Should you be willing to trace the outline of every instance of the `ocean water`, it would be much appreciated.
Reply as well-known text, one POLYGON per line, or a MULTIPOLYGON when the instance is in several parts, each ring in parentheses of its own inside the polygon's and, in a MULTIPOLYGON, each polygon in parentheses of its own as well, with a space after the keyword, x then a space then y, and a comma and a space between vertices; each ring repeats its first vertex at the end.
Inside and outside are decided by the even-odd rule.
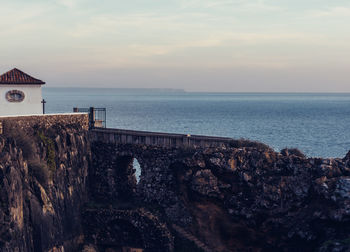
POLYGON ((48 113, 72 112, 72 107, 103 107, 107 109, 107 127, 116 128, 177 133, 210 135, 237 138, 245 138, 263 142, 278 150, 287 147, 297 147, 308 156, 319 157, 344 157, 350 149, 350 94, 314 94, 276 93, 195 93, 176 91, 158 90, 98 89, 68 88, 43 88, 43 97, 47 100, 46 109, 48 113))

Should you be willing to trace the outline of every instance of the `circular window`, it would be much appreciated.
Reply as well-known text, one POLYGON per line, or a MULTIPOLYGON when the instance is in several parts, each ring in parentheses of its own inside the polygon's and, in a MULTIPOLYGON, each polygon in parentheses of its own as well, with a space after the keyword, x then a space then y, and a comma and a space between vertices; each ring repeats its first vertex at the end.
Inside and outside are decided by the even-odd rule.
POLYGON ((6 93, 6 99, 10 102, 22 102, 24 100, 25 96, 23 92, 18 90, 11 90, 6 93))

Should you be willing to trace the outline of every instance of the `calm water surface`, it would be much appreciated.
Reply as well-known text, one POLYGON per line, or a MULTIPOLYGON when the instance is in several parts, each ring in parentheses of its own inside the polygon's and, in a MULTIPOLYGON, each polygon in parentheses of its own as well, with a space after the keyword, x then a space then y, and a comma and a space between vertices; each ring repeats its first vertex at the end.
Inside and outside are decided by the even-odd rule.
POLYGON ((261 141, 268 144, 275 149, 279 150, 285 147, 297 147, 309 156, 336 157, 343 157, 350 148, 350 94, 264 94, 242 93, 196 93, 134 90, 108 89, 58 88, 43 88, 43 95, 47 102, 46 108, 48 113, 71 112, 73 107, 107 107, 107 127, 140 130, 224 136, 236 138, 246 138, 261 141))

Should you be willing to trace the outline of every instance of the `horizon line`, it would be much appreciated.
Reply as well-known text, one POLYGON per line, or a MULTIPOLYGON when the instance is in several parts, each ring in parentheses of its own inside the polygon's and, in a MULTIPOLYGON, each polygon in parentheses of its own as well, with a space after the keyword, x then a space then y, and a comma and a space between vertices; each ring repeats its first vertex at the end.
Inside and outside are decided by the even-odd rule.
POLYGON ((173 91, 177 91, 185 93, 216 93, 220 94, 227 93, 231 93, 252 94, 350 94, 350 91, 191 91, 180 88, 169 88, 153 87, 149 88, 145 87, 141 88, 133 87, 82 87, 69 87, 63 86, 59 87, 55 86, 54 87, 44 86, 43 89, 120 89, 136 91, 139 90, 146 90, 173 91))

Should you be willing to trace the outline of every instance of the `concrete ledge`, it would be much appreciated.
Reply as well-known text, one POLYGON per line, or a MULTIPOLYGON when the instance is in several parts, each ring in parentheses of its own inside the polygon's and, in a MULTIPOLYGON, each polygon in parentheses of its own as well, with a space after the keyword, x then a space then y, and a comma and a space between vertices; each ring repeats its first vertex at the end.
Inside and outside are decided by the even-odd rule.
POLYGON ((192 148, 205 147, 218 147, 227 145, 231 141, 234 139, 230 138, 210 136, 194 135, 177 134, 157 132, 139 131, 119 129, 110 129, 94 128, 91 132, 91 137, 92 141, 99 141, 104 143, 119 144, 134 144, 149 145, 166 147, 170 148, 177 147, 188 147, 192 148))
POLYGON ((93 131, 100 132, 116 133, 121 134, 125 134, 139 136, 157 136, 178 137, 186 137, 200 139, 212 140, 227 141, 231 141, 232 139, 233 138, 223 137, 212 136, 198 135, 189 135, 177 133, 154 132, 150 131, 143 131, 129 130, 123 129, 103 128, 94 128, 93 131))

